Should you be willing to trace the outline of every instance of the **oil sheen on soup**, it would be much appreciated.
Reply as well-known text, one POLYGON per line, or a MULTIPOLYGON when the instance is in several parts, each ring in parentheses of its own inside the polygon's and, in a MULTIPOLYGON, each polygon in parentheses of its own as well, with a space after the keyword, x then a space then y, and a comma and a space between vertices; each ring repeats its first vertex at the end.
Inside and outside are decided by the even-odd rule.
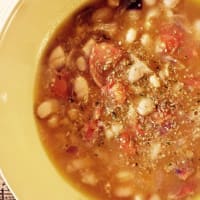
POLYGON ((44 53, 40 63, 35 102, 35 114, 41 139, 50 157, 64 177, 72 182, 74 186, 101 200, 167 200, 192 199, 200 194, 200 153, 199 149, 200 141, 200 6, 189 0, 104 0, 90 2, 75 13, 60 27, 50 41, 44 53))

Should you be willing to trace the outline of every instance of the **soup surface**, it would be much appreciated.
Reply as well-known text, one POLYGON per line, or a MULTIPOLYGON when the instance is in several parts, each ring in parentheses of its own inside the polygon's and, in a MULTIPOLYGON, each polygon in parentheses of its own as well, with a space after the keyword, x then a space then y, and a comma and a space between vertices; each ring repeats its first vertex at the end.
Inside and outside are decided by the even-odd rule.
POLYGON ((189 199, 200 193, 200 68, 200 16, 199 7, 188 0, 146 0, 142 1, 118 0, 103 0, 87 4, 62 25, 50 42, 41 60, 37 83, 37 89, 35 101, 35 114, 39 128, 41 139, 52 160, 65 177, 73 182, 75 186, 86 191, 100 200, 120 200, 164 200, 189 199))

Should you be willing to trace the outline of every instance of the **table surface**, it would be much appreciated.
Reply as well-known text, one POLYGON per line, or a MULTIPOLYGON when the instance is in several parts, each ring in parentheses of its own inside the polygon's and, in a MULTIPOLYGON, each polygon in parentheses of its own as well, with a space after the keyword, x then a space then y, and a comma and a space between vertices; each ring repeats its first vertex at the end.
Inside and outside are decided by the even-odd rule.
POLYGON ((8 188, 5 182, 1 176, 0 174, 0 200, 16 200, 8 188))
MULTIPOLYGON (((0 0, 0 34, 6 24, 8 19, 15 8, 20 1, 21 0, 0 0)), ((1 169, 0 172, 0 200, 16 200, 16 199, 12 194, 9 189, 2 177, 1 174, 1 169)))

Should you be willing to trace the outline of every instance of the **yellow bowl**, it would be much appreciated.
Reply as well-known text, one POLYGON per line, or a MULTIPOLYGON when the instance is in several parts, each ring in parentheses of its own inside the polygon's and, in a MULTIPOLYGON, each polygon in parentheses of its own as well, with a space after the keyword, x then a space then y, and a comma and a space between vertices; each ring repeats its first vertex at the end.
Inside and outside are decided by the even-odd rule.
POLYGON ((35 200, 39 199, 58 200, 64 200, 68 199, 75 200, 83 200, 88 198, 78 192, 65 182, 62 177, 58 175, 57 171, 48 158, 41 144, 35 122, 33 112, 34 85, 38 62, 42 51, 58 24, 60 23, 85 1, 85 0, 24 0, 21 4, 12 20, 0 39, 0 167, 3 171, 9 183, 19 200, 35 200))
MULTIPOLYGON (((77 8, 87 0, 24 0, 13 17, 11 22, 7 24, 10 26, 4 33, 0 39, 0 167, 3 171, 11 187, 14 191, 19 200, 36 200, 40 199, 57 200, 83 200, 90 199, 85 195, 80 193, 67 183, 58 173, 47 156, 39 139, 33 113, 33 101, 35 77, 37 70, 38 62, 42 52, 52 34, 58 25, 77 8)), ((195 200, 199 200, 198 196, 195 200)))

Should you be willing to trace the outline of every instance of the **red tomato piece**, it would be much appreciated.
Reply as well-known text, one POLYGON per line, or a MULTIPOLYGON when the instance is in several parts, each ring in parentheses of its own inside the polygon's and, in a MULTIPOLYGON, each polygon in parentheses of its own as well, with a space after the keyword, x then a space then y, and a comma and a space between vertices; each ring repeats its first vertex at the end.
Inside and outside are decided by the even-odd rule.
POLYGON ((179 55, 180 58, 186 60, 186 61, 190 61, 191 58, 194 58, 192 59, 197 58, 198 60, 198 54, 199 56, 198 51, 199 51, 195 42, 189 38, 189 39, 185 41, 183 46, 181 47, 179 55))
POLYGON ((126 100, 126 92, 125 87, 122 83, 118 82, 110 81, 112 82, 110 82, 104 87, 102 89, 103 94, 109 98, 111 99, 109 100, 116 104, 119 105, 123 104, 126 100))
POLYGON ((194 183, 185 183, 187 184, 183 184, 177 193, 174 197, 174 199, 182 199, 188 196, 189 195, 193 194, 196 188, 196 184, 194 183))
POLYGON ((92 77, 96 84, 100 87, 102 87, 105 83, 106 78, 107 74, 110 70, 114 68, 121 59, 123 54, 121 49, 115 45, 110 43, 102 42, 103 43, 99 43, 95 44, 93 48, 89 59, 90 71, 92 77))
POLYGON ((143 129, 142 131, 141 125, 137 123, 135 127, 136 132, 140 135, 144 135, 145 133, 143 129))
POLYGON ((121 83, 117 83, 113 85, 110 89, 110 93, 113 100, 118 104, 123 104, 125 102, 126 98, 126 92, 124 87, 121 83))
POLYGON ((183 180, 187 180, 194 172, 194 169, 192 168, 183 168, 179 169, 176 169, 176 173, 179 178, 179 179, 183 180))
POLYGON ((127 155, 132 156, 136 154, 136 147, 134 139, 134 135, 133 132, 127 130, 125 131, 122 133, 121 132, 119 140, 120 142, 120 147, 127 155))
POLYGON ((186 86, 191 87, 198 89, 200 88, 200 78, 195 77, 193 78, 188 78, 184 80, 183 81, 183 82, 186 86))
POLYGON ((167 24, 163 26, 160 31, 160 35, 161 41, 165 43, 166 49, 166 50, 168 53, 172 53, 176 51, 181 45, 183 43, 185 34, 182 28, 179 26, 175 24, 167 24))
POLYGON ((90 142, 95 140, 96 134, 96 132, 98 128, 98 124, 96 120, 92 120, 90 121, 85 125, 84 130, 84 138, 85 140, 90 142))
POLYGON ((66 98, 68 95, 68 85, 66 80, 62 77, 56 77, 56 79, 51 85, 51 90, 53 94, 54 95, 59 98, 66 98))
POLYGON ((77 154, 78 152, 78 148, 79 147, 75 146, 71 145, 73 146, 69 146, 66 150, 67 153, 72 154, 77 154))

